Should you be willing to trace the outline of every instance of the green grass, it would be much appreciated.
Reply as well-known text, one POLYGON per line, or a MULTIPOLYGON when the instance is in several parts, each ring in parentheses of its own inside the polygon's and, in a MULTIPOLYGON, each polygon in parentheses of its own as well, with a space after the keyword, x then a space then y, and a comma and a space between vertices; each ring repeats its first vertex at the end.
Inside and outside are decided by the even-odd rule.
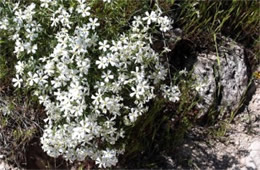
POLYGON ((221 32, 238 40, 242 40, 246 37, 256 39, 259 35, 259 25, 260 5, 259 1, 239 1, 235 0, 231 1, 211 1, 207 0, 202 2, 193 0, 189 1, 185 0, 185 1, 174 2, 173 6, 175 6, 172 11, 175 18, 176 24, 182 27, 186 36, 189 37, 189 36, 202 34, 203 32, 210 33, 217 33, 221 32))
POLYGON ((0 80, 3 80, 6 76, 8 72, 7 66, 6 65, 6 61, 4 57, 2 56, 0 56, 0 71, 1 69, 0 74, 0 80))

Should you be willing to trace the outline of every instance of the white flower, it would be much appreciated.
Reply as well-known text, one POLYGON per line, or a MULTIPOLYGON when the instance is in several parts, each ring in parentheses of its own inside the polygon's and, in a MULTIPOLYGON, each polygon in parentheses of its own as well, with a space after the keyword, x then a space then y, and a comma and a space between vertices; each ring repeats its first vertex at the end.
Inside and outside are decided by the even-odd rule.
POLYGON ((102 69, 100 68, 105 69, 108 65, 107 58, 105 57, 99 57, 99 60, 96 61, 96 65, 98 65, 98 69, 102 69))
POLYGON ((117 66, 118 64, 117 65, 118 60, 115 55, 111 54, 107 54, 106 58, 107 58, 108 63, 112 66, 117 66))
POLYGON ((144 72, 142 71, 138 71, 141 69, 138 67, 136 67, 136 71, 131 71, 131 74, 135 76, 137 81, 142 81, 144 78, 144 72))
POLYGON ((36 40, 34 39, 37 38, 38 35, 34 29, 31 29, 27 28, 26 31, 27 33, 26 38, 30 39, 30 41, 36 40))
POLYGON ((49 60, 48 60, 46 65, 44 67, 44 72, 50 76, 53 74, 54 74, 55 70, 54 72, 55 67, 54 62, 49 60))
POLYGON ((83 128, 79 127, 75 127, 73 130, 72 135, 72 139, 75 140, 83 140, 85 136, 85 132, 83 128))
POLYGON ((136 89, 135 87, 131 87, 131 90, 134 92, 130 93, 130 97, 136 96, 137 99, 140 99, 140 96, 144 94, 143 93, 139 87, 137 85, 136 89))
POLYGON ((14 53, 18 54, 24 51, 25 47, 24 48, 24 43, 19 39, 17 39, 15 43, 15 48, 14 53))
POLYGON ((59 18, 55 17, 54 15, 51 19, 52 23, 51 25, 52 27, 56 27, 57 26, 59 22, 59 18))
POLYGON ((164 66, 160 64, 156 64, 155 67, 157 71, 155 71, 152 75, 154 79, 155 84, 156 84, 161 80, 165 80, 165 79, 167 75, 168 71, 164 66))
POLYGON ((175 102, 179 101, 180 100, 179 96, 180 98, 180 92, 178 87, 177 86, 173 86, 171 89, 171 94, 169 98, 170 101, 175 102))
POLYGON ((113 40, 112 42, 113 46, 111 47, 111 51, 114 52, 116 52, 120 50, 121 48, 122 50, 122 42, 120 41, 115 41, 113 40))
POLYGON ((77 80, 76 82, 73 82, 70 84, 69 95, 72 100, 80 100, 82 95, 83 95, 83 89, 84 89, 77 80))
POLYGON ((140 99, 140 96, 143 96, 147 89, 148 91, 149 87, 150 86, 148 86, 146 81, 143 81, 137 84, 136 88, 132 87, 131 86, 131 90, 134 92, 130 93, 130 97, 136 96, 137 99, 140 99))
POLYGON ((22 75, 25 67, 25 65, 23 61, 18 61, 15 67, 16 71, 18 74, 22 75))
POLYGON ((99 90, 98 88, 98 92, 94 95, 91 96, 91 99, 93 99, 93 103, 92 101, 93 105, 99 105, 100 102, 102 98, 103 93, 102 95, 100 88, 99 90))
POLYGON ((84 4, 86 1, 87 0, 77 0, 79 4, 84 4))
POLYGON ((127 81, 128 77, 126 74, 122 73, 120 73, 118 77, 118 80, 120 84, 127 84, 126 81, 127 83, 126 79, 127 81))
POLYGON ((47 75, 39 74, 38 80, 37 81, 40 86, 42 86, 48 83, 47 78, 48 80, 48 76, 47 75))
POLYGON ((163 53, 166 53, 171 52, 171 49, 166 46, 167 47, 164 47, 163 53))
POLYGON ((24 46, 27 51, 27 54, 31 54, 29 53, 35 54, 37 49, 38 49, 37 44, 32 45, 29 43, 25 43, 25 45, 24 46))
POLYGON ((163 92, 164 98, 169 99, 169 101, 176 102, 180 100, 180 96, 181 94, 179 89, 178 86, 171 86, 163 85, 162 84, 161 89, 163 92))
POLYGON ((67 10, 63 8, 65 7, 60 7, 59 9, 55 11, 50 19, 52 22, 51 27, 56 27, 58 24, 59 23, 63 24, 61 25, 68 28, 68 29, 72 28, 69 26, 73 23, 69 20, 71 15, 66 11, 67 10))
POLYGON ((41 2, 41 7, 48 8, 50 3, 51 3, 52 0, 40 0, 41 2))
POLYGON ((144 13, 146 14, 146 17, 143 17, 143 20, 148 22, 147 23, 149 26, 151 23, 156 21, 157 20, 157 16, 155 12, 153 10, 149 15, 149 12, 144 13))
POLYGON ((118 153, 114 150, 107 149, 103 151, 102 151, 100 156, 96 159, 96 163, 97 163, 99 168, 105 168, 113 166, 117 164, 118 160, 116 156, 116 153, 118 153))
MULTIPOLYGON (((158 10, 147 12, 142 16, 135 16, 130 29, 108 42, 101 32, 96 30, 100 24, 96 15, 91 14, 91 3, 87 0, 78 0, 74 1, 62 0, 58 1, 50 0, 41 0, 36 5, 32 3, 27 4, 22 1, 16 4, 8 1, 8 5, 12 8, 6 17, 4 12, 0 22, 0 29, 10 29, 10 40, 15 41, 14 52, 17 57, 18 61, 15 67, 17 76, 12 80, 15 87, 22 87, 24 83, 28 87, 44 106, 46 111, 45 128, 41 141, 43 150, 49 155, 53 157, 61 156, 70 161, 83 161, 87 157, 95 160, 98 166, 102 168, 108 168, 118 164, 117 156, 124 152, 124 145, 120 139, 124 137, 126 125, 133 125, 140 116, 149 110, 148 103, 157 93, 160 80, 165 80, 168 72, 167 68, 161 63, 160 54, 152 50, 152 36, 155 30, 163 32, 168 31, 171 27, 171 20, 166 16, 162 16, 162 11, 158 10), (117 146, 123 147, 116 150, 117 146), (82 16, 86 22, 81 20, 82 16), (43 22, 44 26, 38 24, 43 22)), ((163 94, 168 100, 175 102, 179 100, 180 92, 177 86, 167 86, 161 89, 163 94)), ((103 2, 112 3, 112 0, 103 0, 103 2)), ((109 9, 113 6, 105 4, 109 9)), ((164 53, 169 50, 165 48, 164 53)))
POLYGON ((90 22, 86 25, 93 30, 95 30, 96 27, 100 25, 97 21, 99 20, 96 18, 92 19, 94 18, 90 18, 89 21, 90 22))
POLYGON ((109 79, 113 79, 114 77, 114 75, 112 75, 110 70, 109 69, 107 73, 103 73, 103 75, 101 76, 105 81, 107 84, 109 81, 109 79))
POLYGON ((38 83, 38 77, 36 73, 34 74, 31 73, 33 72, 28 72, 28 76, 29 76, 27 80, 29 86, 33 86, 35 84, 33 83, 38 83))
POLYGON ((111 0, 103 0, 103 2, 111 3, 111 0))
POLYGON ((100 47, 99 48, 99 49, 104 51, 105 53, 107 50, 110 46, 110 45, 106 43, 109 41, 105 40, 103 42, 99 42, 100 47))
POLYGON ((13 13, 17 16, 16 17, 14 21, 19 25, 22 25, 23 24, 24 16, 23 17, 23 12, 20 8, 19 10, 15 10, 15 13, 13 13))
POLYGON ((195 84, 194 86, 195 90, 200 93, 205 93, 205 89, 207 89, 204 87, 207 87, 207 83, 206 82, 202 82, 198 84, 195 84))
POLYGON ((9 22, 7 18, 2 18, 4 19, 0 20, 0 31, 2 29, 3 30, 7 30, 8 28, 9 22))
POLYGON ((138 109, 134 108, 131 108, 131 112, 129 114, 129 119, 132 123, 136 121, 139 115, 139 113, 138 109))
POLYGON ((50 97, 46 95, 43 95, 39 96, 39 102, 40 104, 44 104, 45 106, 50 102, 49 98, 50 97))
POLYGON ((78 67, 81 73, 85 74, 86 76, 88 73, 88 71, 90 67, 90 60, 87 58, 83 60, 78 59, 77 61, 80 61, 78 63, 78 67))
POLYGON ((179 74, 187 76, 186 75, 188 74, 188 70, 187 72, 186 68, 185 68, 179 72, 179 74))
POLYGON ((87 107, 87 105, 86 105, 84 100, 80 101, 82 102, 78 101, 77 100, 77 105, 75 107, 75 111, 74 115, 77 116, 82 116, 84 111, 87 107))
POLYGON ((14 82, 14 87, 22 88, 21 87, 21 85, 23 81, 17 74, 15 79, 14 77, 12 80, 13 84, 14 82))
POLYGON ((109 112, 112 107, 113 103, 113 102, 109 97, 105 97, 104 101, 103 99, 101 99, 100 104, 100 110, 101 108, 103 113, 107 113, 108 110, 109 112))
POLYGON ((137 30, 139 26, 143 24, 141 16, 134 16, 133 26, 136 27, 137 30))
POLYGON ((88 11, 92 8, 88 7, 87 6, 87 5, 83 3, 82 3, 77 7, 76 11, 82 15, 82 17, 90 16, 90 12, 88 11))
POLYGON ((172 28, 171 23, 172 25, 172 21, 166 16, 162 17, 159 17, 158 22, 160 25, 161 26, 160 29, 162 32, 165 32, 171 29, 172 28))

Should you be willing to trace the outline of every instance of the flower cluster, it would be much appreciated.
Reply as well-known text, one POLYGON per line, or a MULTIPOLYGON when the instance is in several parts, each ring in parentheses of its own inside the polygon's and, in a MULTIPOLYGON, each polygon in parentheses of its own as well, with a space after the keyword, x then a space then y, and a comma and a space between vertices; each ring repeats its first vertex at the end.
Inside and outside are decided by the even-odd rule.
MULTIPOLYGON (((171 29, 172 22, 168 17, 163 16, 159 6, 155 11, 147 12, 142 16, 135 16, 128 31, 112 40, 103 39, 98 33, 100 22, 91 12, 91 6, 87 4, 86 0, 77 0, 73 6, 66 4, 66 0, 62 1, 40 0, 40 4, 25 5, 8 3, 14 16, 9 20, 5 17, 0 20, 0 29, 5 30, 13 24, 11 30, 13 34, 10 38, 15 41, 14 52, 19 60, 15 67, 17 75, 13 80, 15 87, 32 89, 45 109, 48 117, 44 120, 46 123, 43 135, 41 139, 42 147, 50 156, 55 157, 62 156, 66 159, 71 161, 75 160, 82 161, 88 157, 96 161, 99 167, 110 167, 116 165, 118 155, 123 153, 125 144, 117 142, 125 137, 125 128, 133 125, 138 118, 148 111, 147 103, 156 97, 155 91, 161 90, 163 96, 173 102, 179 101, 180 92, 177 86, 168 86, 162 83, 166 78, 168 72, 158 53, 152 48, 152 31, 156 29, 163 33, 171 29)), ((112 0, 102 0, 108 3, 112 0)))

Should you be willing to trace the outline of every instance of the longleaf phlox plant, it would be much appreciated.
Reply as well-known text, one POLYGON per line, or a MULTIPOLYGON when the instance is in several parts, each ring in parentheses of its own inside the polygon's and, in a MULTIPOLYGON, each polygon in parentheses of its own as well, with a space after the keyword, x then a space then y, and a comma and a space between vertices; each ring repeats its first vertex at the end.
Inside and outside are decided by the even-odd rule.
MULTIPOLYGON (((112 39, 107 39, 102 35, 101 26, 100 20, 92 9, 93 5, 92 1, 82 0, 41 0, 37 2, 22 2, 2 1, 0 15, 0 32, 8 32, 10 43, 13 43, 13 52, 17 59, 16 74, 12 81, 14 88, 31 90, 45 109, 47 116, 44 120, 45 125, 41 142, 43 150, 52 157, 62 157, 70 161, 82 161, 90 157, 101 169, 117 165, 119 155, 124 153, 125 149, 124 139, 126 135, 125 129, 135 125, 137 118, 149 111, 148 103, 158 96, 163 96, 167 101, 178 102, 181 94, 178 86, 168 81, 170 75, 168 63, 160 57, 170 50, 165 43, 163 51, 159 52, 152 49, 153 39, 153 33, 164 35, 172 28, 172 20, 164 14, 157 3, 153 10, 133 16, 129 28, 112 39)), ((108 8, 118 0, 104 0, 100 2, 108 8)))

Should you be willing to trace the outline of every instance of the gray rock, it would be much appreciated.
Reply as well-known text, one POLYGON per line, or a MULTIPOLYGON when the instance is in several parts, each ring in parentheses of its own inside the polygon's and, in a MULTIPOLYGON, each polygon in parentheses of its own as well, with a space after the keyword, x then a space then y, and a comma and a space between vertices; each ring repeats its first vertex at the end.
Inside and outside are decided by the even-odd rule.
POLYGON ((199 118, 209 111, 209 109, 213 107, 220 112, 231 111, 237 108, 240 104, 240 100, 247 88, 248 84, 247 67, 245 63, 245 56, 243 47, 234 42, 230 39, 222 37, 222 41, 218 49, 219 58, 216 52, 202 53, 197 56, 197 61, 194 65, 194 73, 197 78, 197 83, 198 85, 197 90, 202 99, 198 106, 202 109, 202 111, 199 118))
POLYGON ((257 139, 257 141, 253 142, 249 148, 250 150, 250 156, 253 161, 252 161, 257 169, 260 169, 260 139, 257 139))
POLYGON ((241 159, 242 166, 240 166, 244 168, 242 169, 250 169, 255 170, 260 169, 260 138, 255 138, 257 139, 253 139, 253 141, 248 149, 249 154, 245 157, 241 159))
POLYGON ((19 168, 15 167, 14 167, 6 162, 0 159, 0 170, 19 170, 19 168))
POLYGON ((226 107, 230 110, 237 108, 239 105, 240 100, 248 85, 247 67, 245 63, 245 56, 243 47, 242 47, 235 43, 226 39, 224 42, 223 47, 222 45, 219 49, 220 53, 224 58, 220 58, 220 83, 223 88, 221 102, 221 106, 226 107))
MULTIPOLYGON (((254 83, 255 83, 256 88, 255 95, 253 95, 252 99, 249 104, 248 109, 249 107, 249 112, 254 113, 256 113, 254 114, 258 117, 256 118, 260 118, 260 83, 258 78, 258 80, 256 79, 254 83)), ((258 71, 260 72, 260 67, 259 65, 258 71)))
POLYGON ((200 53, 194 66, 194 73, 196 76, 197 81, 196 88, 201 98, 202 99, 198 105, 199 108, 202 109, 202 113, 198 116, 198 118, 202 117, 208 110, 212 104, 213 104, 217 88, 214 73, 214 68, 215 60, 216 56, 215 55, 202 53, 201 55, 200 53))

